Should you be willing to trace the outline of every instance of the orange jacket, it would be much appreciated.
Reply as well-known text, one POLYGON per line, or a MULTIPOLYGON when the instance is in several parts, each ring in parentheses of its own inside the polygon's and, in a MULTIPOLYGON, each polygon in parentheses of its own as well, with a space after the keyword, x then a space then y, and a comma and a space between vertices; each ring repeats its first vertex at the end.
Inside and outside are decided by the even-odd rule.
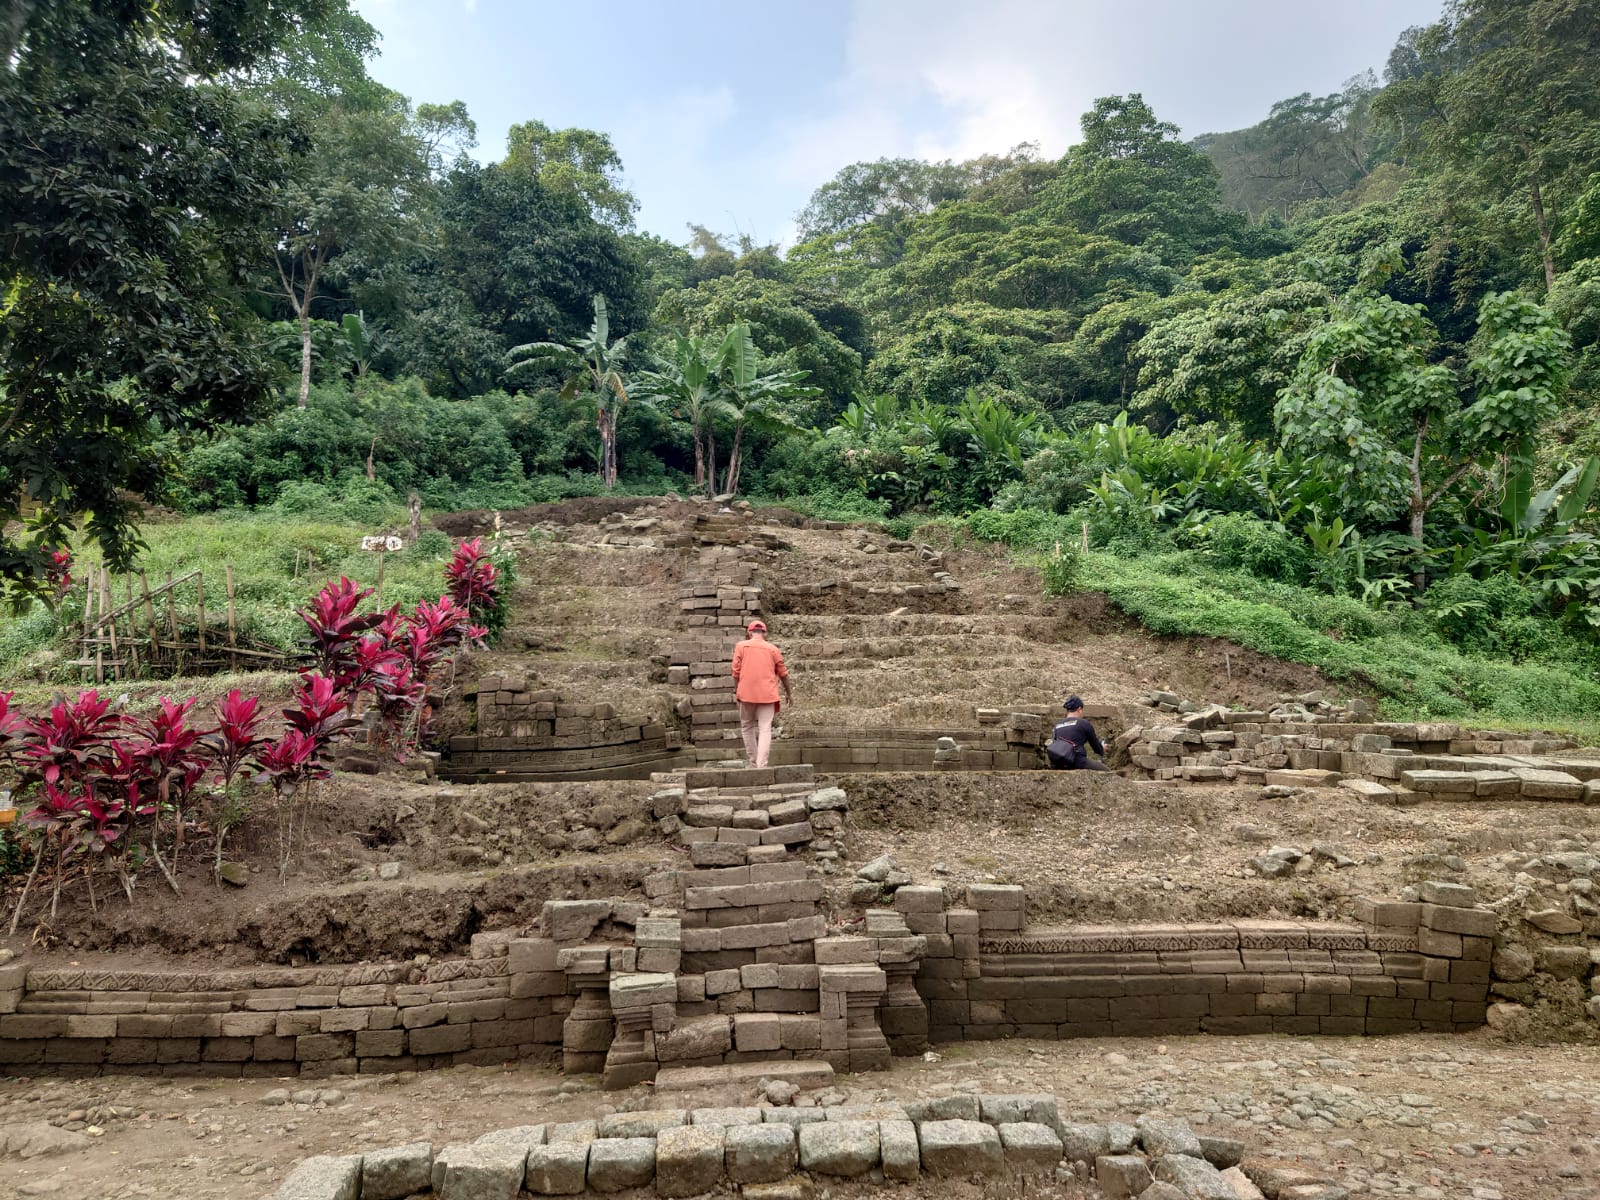
POLYGON ((736 682, 736 696, 739 701, 760 704, 780 702, 779 680, 787 680, 787 673, 781 650, 775 645, 764 640, 746 639, 736 646, 732 662, 732 674, 736 682))

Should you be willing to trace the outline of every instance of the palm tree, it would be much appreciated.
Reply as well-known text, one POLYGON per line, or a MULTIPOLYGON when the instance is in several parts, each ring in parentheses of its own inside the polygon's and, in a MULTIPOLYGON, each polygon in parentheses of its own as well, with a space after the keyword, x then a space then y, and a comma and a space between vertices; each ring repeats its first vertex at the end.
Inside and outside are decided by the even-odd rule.
POLYGON ((731 415, 732 410, 720 394, 718 380, 726 341, 720 344, 708 336, 689 337, 674 332, 673 354, 669 359, 660 360, 661 370, 641 373, 634 381, 634 396, 651 397, 665 401, 675 416, 688 420, 694 445, 696 490, 710 496, 715 490, 715 418, 719 415, 731 415))
POLYGON ((589 332, 573 343, 539 342, 513 347, 508 354, 515 360, 506 372, 508 378, 536 365, 550 367, 567 376, 560 392, 562 399, 572 399, 585 390, 593 394, 601 448, 599 469, 604 486, 609 489, 615 485, 617 478, 616 431, 618 414, 629 400, 619 366, 626 353, 626 337, 610 341, 608 312, 604 295, 594 297, 594 321, 589 332))

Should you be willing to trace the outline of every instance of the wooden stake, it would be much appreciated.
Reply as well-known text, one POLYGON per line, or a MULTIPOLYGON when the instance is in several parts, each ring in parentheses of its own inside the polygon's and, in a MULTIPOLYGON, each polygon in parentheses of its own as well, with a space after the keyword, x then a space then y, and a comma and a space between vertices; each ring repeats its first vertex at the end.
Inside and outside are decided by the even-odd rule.
POLYGON ((124 575, 126 600, 125 608, 128 613, 128 642, 130 661, 130 675, 134 678, 142 677, 142 664, 137 645, 137 627, 134 612, 135 602, 132 575, 124 575))
POLYGON ((164 590, 165 594, 169 634, 174 648, 174 675, 183 674, 183 658, 182 643, 176 610, 175 593, 172 574, 169 570, 164 590))
POLYGON ((1089 536, 1088 521, 1083 521, 1081 525, 1081 548, 1083 553, 1087 554, 1089 549, 1089 536))
MULTIPOLYGON (((231 564, 225 564, 225 583, 227 598, 228 641, 231 652, 237 650, 234 582, 231 564)), ((230 669, 237 670, 238 664, 236 654, 230 654, 230 669)))
POLYGON ((141 569, 139 576, 148 635, 150 640, 150 657, 153 663, 159 660, 160 646, 158 626, 146 574, 141 569))
MULTIPOLYGON (((112 609, 109 568, 102 568, 100 576, 100 598, 102 615, 110 613, 112 609)), ((114 620, 105 627, 109 633, 110 644, 113 660, 113 670, 118 670, 119 651, 114 620)), ((104 663, 103 654, 99 654, 97 665, 97 683, 104 683, 104 663)))
POLYGON ((206 651, 206 619, 204 585, 203 574, 197 576, 198 638, 198 649, 203 658, 206 651))

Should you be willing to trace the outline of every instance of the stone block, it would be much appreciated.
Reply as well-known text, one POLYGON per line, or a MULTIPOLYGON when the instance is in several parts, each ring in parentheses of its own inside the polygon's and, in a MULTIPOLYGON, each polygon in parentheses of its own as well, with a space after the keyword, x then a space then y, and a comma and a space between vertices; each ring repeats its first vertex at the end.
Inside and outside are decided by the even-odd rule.
POLYGON ((983 884, 969 884, 967 888, 967 907, 981 913, 987 911, 1023 911, 1025 907, 1025 890, 1019 885, 983 884))
POLYGON ((1512 769, 1521 782, 1521 795, 1525 798, 1531 798, 1570 801, 1581 801, 1584 796, 1584 783, 1574 776, 1560 771, 1521 767, 1512 769))
POLYGON ((1033 1123, 1042 1124, 1052 1129, 1059 1129, 1062 1123, 1056 1098, 1048 1094, 1022 1094, 1018 1095, 982 1095, 978 1096, 981 1120, 994 1125, 1009 1123, 1033 1123))
POLYGON ((1167 1155, 1157 1161, 1154 1174, 1157 1180, 1175 1186, 1187 1200, 1236 1200, 1232 1188, 1215 1166, 1201 1158, 1184 1155, 1167 1155))
POLYGON ((676 1005, 677 987, 674 976, 668 973, 635 973, 612 975, 609 986, 610 1002, 613 1010, 619 1012, 644 1008, 659 1004, 676 1005))
POLYGON ((709 1107, 690 1110, 689 1119, 691 1125, 714 1125, 724 1127, 743 1125, 761 1124, 762 1108, 752 1107, 709 1107))
POLYGON ((1052 1171, 1062 1158, 1063 1142, 1050 1126, 1033 1122, 1007 1122, 997 1126, 1005 1162, 1014 1168, 1026 1171, 1052 1171))
POLYGON ((801 1126, 798 1131, 799 1161, 802 1168, 813 1173, 849 1177, 863 1176, 881 1162, 878 1121, 827 1121, 801 1126))
POLYGON ((991 1173, 1003 1164, 1004 1154, 999 1135, 994 1127, 981 1121, 955 1120, 924 1121, 919 1127, 922 1168, 932 1175, 957 1176, 991 1173))
POLYGON ((688 1125, 688 1111, 680 1109, 662 1110, 645 1110, 610 1114, 599 1121, 596 1140, 626 1141, 642 1138, 654 1138, 663 1129, 688 1125))
POLYGON ((517 1144, 474 1143, 445 1145, 435 1157, 432 1168, 433 1191, 443 1200, 516 1200, 524 1181, 527 1149, 517 1144))
POLYGON ((774 1051, 781 1049, 781 1021, 778 1013, 741 1013, 734 1017, 734 1042, 736 1050, 743 1052, 774 1051))
POLYGON ((1059 1131, 1063 1146, 1063 1157, 1076 1162, 1091 1164, 1100 1156, 1108 1154, 1110 1149, 1110 1139, 1106 1125, 1083 1123, 1064 1123, 1059 1131))
POLYGON ((1470 886, 1447 881, 1425 880, 1418 884, 1419 900, 1426 905, 1472 908, 1478 903, 1476 890, 1470 886))
POLYGON ((970 1094, 954 1095, 907 1102, 904 1107, 909 1119, 919 1124, 932 1120, 952 1120, 979 1121, 981 1110, 978 1096, 970 1094))
POLYGON ((306 1159, 299 1163, 273 1196, 273 1200, 359 1200, 361 1192, 361 1174, 362 1160, 359 1156, 318 1156, 306 1159))
POLYGON ((424 1141, 365 1153, 361 1157, 360 1200, 403 1200, 410 1195, 431 1189, 432 1148, 430 1143, 424 1141))
POLYGON ((1109 1200, 1129 1200, 1142 1194, 1153 1181, 1144 1157, 1136 1154, 1113 1154, 1098 1156, 1095 1161, 1095 1182, 1109 1200))
POLYGON ((1170 1155, 1201 1157, 1202 1151, 1199 1139, 1187 1122, 1180 1120, 1168 1120, 1141 1116, 1136 1123, 1142 1146, 1152 1159, 1170 1155))
POLYGON ((733 1182, 741 1184, 776 1182, 794 1172, 798 1159, 795 1128, 785 1124, 763 1123, 730 1126, 724 1131, 725 1165, 728 1176, 733 1182))
POLYGON ((542 925, 546 937, 556 942, 579 942, 588 938, 600 922, 610 917, 612 909, 610 902, 601 900, 551 900, 544 903, 542 911, 542 925))
POLYGON ((1497 914, 1491 910, 1448 906, 1427 903, 1422 906, 1421 926, 1440 933, 1453 933, 1481 937, 1494 937, 1497 923, 1497 914))
POLYGON ((722 1177, 724 1161, 724 1132, 721 1124, 696 1124, 691 1126, 662 1129, 655 1140, 655 1188, 660 1195, 668 1197, 689 1197, 712 1191, 722 1177))
POLYGON ((587 1180, 589 1189, 602 1193, 611 1193, 649 1185, 655 1176, 657 1143, 655 1137, 599 1137, 589 1146, 587 1180))
POLYGON ((534 1195, 578 1195, 585 1190, 593 1122, 577 1123, 590 1126, 591 1138, 584 1140, 551 1140, 544 1145, 531 1147, 525 1161, 525 1188, 534 1195))

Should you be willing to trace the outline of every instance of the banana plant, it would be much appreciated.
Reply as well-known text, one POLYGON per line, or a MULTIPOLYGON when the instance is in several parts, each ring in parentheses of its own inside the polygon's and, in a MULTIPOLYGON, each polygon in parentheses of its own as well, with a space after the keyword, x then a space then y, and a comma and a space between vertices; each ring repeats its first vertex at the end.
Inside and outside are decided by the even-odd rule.
POLYGON ((597 294, 594 298, 594 320, 588 333, 573 343, 537 342, 513 347, 508 354, 514 360, 506 373, 508 378, 518 377, 537 367, 554 370, 566 377, 559 395, 568 401, 585 392, 592 394, 601 446, 599 473, 605 488, 612 488, 617 480, 616 434, 618 415, 629 401, 620 366, 626 355, 626 338, 610 339, 608 312, 605 297, 597 294))
MULTIPOLYGON (((733 423, 734 432, 721 490, 726 495, 737 495, 742 461, 744 435, 747 427, 756 426, 766 430, 795 429, 778 407, 784 402, 819 395, 819 390, 802 384, 809 372, 798 370, 782 370, 763 374, 749 325, 739 321, 729 329, 719 350, 719 397, 733 423)), ((710 464, 714 480, 715 461, 710 464)))
POLYGON ((673 350, 670 358, 660 360, 660 370, 640 373, 634 380, 634 396, 661 400, 674 415, 689 422, 694 448, 696 489, 709 496, 715 489, 715 417, 732 415, 732 408, 719 392, 718 373, 722 364, 722 345, 708 337, 689 337, 675 332, 673 350))

